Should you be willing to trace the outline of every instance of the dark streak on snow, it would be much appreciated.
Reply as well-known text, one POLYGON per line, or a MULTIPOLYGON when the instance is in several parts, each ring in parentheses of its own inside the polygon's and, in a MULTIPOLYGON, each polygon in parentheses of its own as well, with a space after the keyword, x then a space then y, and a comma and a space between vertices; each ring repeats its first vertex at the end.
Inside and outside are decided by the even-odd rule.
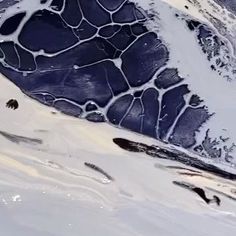
POLYGON ((36 145, 41 144, 43 143, 41 139, 31 138, 17 135, 8 133, 3 131, 0 131, 0 135, 2 135, 2 136, 10 141, 18 144, 22 142, 25 143, 30 143, 36 145))
POLYGON ((178 172, 178 174, 191 177, 197 177, 195 176, 200 177, 198 176, 202 177, 207 178, 201 174, 194 173, 184 172, 178 172))
POLYGON ((232 200, 236 201, 236 198, 230 195, 215 189, 208 187, 206 187, 207 189, 221 195, 230 199, 231 200, 232 200))
POLYGON ((166 168, 180 170, 185 170, 190 171, 195 173, 199 173, 199 174, 202 172, 191 169, 178 166, 166 166, 166 168))
POLYGON ((84 165, 102 174, 109 180, 112 181, 114 180, 113 177, 112 177, 104 171, 104 170, 97 166, 93 164, 86 162, 85 161, 84 165))
POLYGON ((215 195, 214 194, 212 199, 209 199, 206 195, 205 191, 201 188, 195 186, 189 183, 185 182, 172 181, 174 182, 172 183, 176 185, 184 188, 194 192, 198 194, 207 204, 214 203, 216 203, 219 207, 221 202, 221 201, 219 197, 215 195))
POLYGON ((209 164, 203 161, 192 156, 190 156, 184 153, 177 150, 172 150, 174 149, 169 150, 155 146, 149 146, 149 145, 138 142, 136 142, 121 138, 115 138, 114 137, 113 142, 123 149, 128 151, 135 152, 143 152, 150 156, 154 158, 168 159, 169 160, 177 161, 183 164, 196 168, 200 170, 206 171, 217 176, 232 180, 236 180, 236 174, 231 173, 217 167, 211 164, 209 164))

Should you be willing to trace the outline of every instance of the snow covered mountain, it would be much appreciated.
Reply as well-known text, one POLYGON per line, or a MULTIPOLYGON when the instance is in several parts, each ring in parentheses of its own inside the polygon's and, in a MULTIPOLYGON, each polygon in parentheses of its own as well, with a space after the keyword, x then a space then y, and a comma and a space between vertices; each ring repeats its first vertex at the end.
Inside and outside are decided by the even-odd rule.
POLYGON ((0 231, 5 235, 33 236, 38 235, 54 236, 91 235, 189 235, 235 235, 236 231, 236 166, 236 129, 234 123, 236 115, 236 80, 236 17, 234 1, 210 0, 52 0, 2 0, 0 4, 0 103, 0 189, 1 212, 0 217, 0 231))

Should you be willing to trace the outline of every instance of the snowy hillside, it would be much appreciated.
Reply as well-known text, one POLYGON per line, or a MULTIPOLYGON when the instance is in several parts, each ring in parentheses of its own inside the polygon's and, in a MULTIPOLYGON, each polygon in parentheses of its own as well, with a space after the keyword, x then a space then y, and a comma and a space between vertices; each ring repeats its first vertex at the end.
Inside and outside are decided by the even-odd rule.
POLYGON ((232 236, 236 234, 236 128, 235 124, 236 112, 236 11, 233 1, 212 0, 35 0, 2 0, 0 4, 0 196, 0 235, 13 236, 100 236, 152 236, 195 235, 232 236))

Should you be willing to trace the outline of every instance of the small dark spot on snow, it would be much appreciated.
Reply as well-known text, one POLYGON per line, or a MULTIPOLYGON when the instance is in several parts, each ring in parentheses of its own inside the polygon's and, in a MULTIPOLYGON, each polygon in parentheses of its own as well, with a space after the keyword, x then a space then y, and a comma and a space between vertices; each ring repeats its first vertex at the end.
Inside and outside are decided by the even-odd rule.
POLYGON ((18 108, 19 106, 18 102, 16 102, 18 101, 14 99, 10 99, 6 104, 6 107, 9 108, 14 109, 14 110, 18 108))

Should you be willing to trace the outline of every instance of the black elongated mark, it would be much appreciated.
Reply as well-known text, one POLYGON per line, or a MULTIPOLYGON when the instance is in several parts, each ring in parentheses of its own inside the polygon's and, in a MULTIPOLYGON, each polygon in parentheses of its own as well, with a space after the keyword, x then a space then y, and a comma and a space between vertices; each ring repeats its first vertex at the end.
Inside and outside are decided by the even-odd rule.
POLYGON ((114 180, 114 178, 104 171, 104 170, 97 166, 91 163, 85 162, 84 165, 102 174, 109 180, 112 181, 114 180))
POLYGON ((219 206, 220 206, 221 202, 220 198, 214 194, 212 199, 209 199, 206 195, 205 191, 202 188, 194 186, 194 185, 184 182, 173 181, 174 182, 172 183, 176 185, 184 188, 194 192, 198 194, 207 204, 214 203, 215 203, 219 206))
POLYGON ((178 166, 172 166, 168 165, 170 166, 166 166, 166 168, 171 169, 182 170, 187 171, 191 171, 192 172, 202 174, 200 173, 202 172, 191 169, 178 166))
POLYGON ((43 141, 42 140, 37 138, 33 138, 17 135, 6 132, 0 130, 0 135, 12 142, 16 143, 17 144, 23 143, 27 143, 35 145, 39 145, 43 143, 43 141))
POLYGON ((148 146, 148 145, 141 143, 130 141, 126 139, 120 138, 115 138, 114 137, 113 142, 123 149, 128 150, 126 151, 137 152, 145 152, 147 150, 148 146))
POLYGON ((134 152, 142 152, 154 158, 166 159, 180 162, 181 163, 198 169, 204 171, 206 171, 217 176, 232 180, 236 180, 236 174, 228 172, 224 170, 219 168, 213 164, 209 164, 193 156, 191 156, 187 155, 187 154, 175 149, 165 149, 165 148, 152 145, 150 147, 149 145, 138 142, 131 141, 123 138, 114 138, 113 141, 114 143, 123 149, 127 151, 134 152))

